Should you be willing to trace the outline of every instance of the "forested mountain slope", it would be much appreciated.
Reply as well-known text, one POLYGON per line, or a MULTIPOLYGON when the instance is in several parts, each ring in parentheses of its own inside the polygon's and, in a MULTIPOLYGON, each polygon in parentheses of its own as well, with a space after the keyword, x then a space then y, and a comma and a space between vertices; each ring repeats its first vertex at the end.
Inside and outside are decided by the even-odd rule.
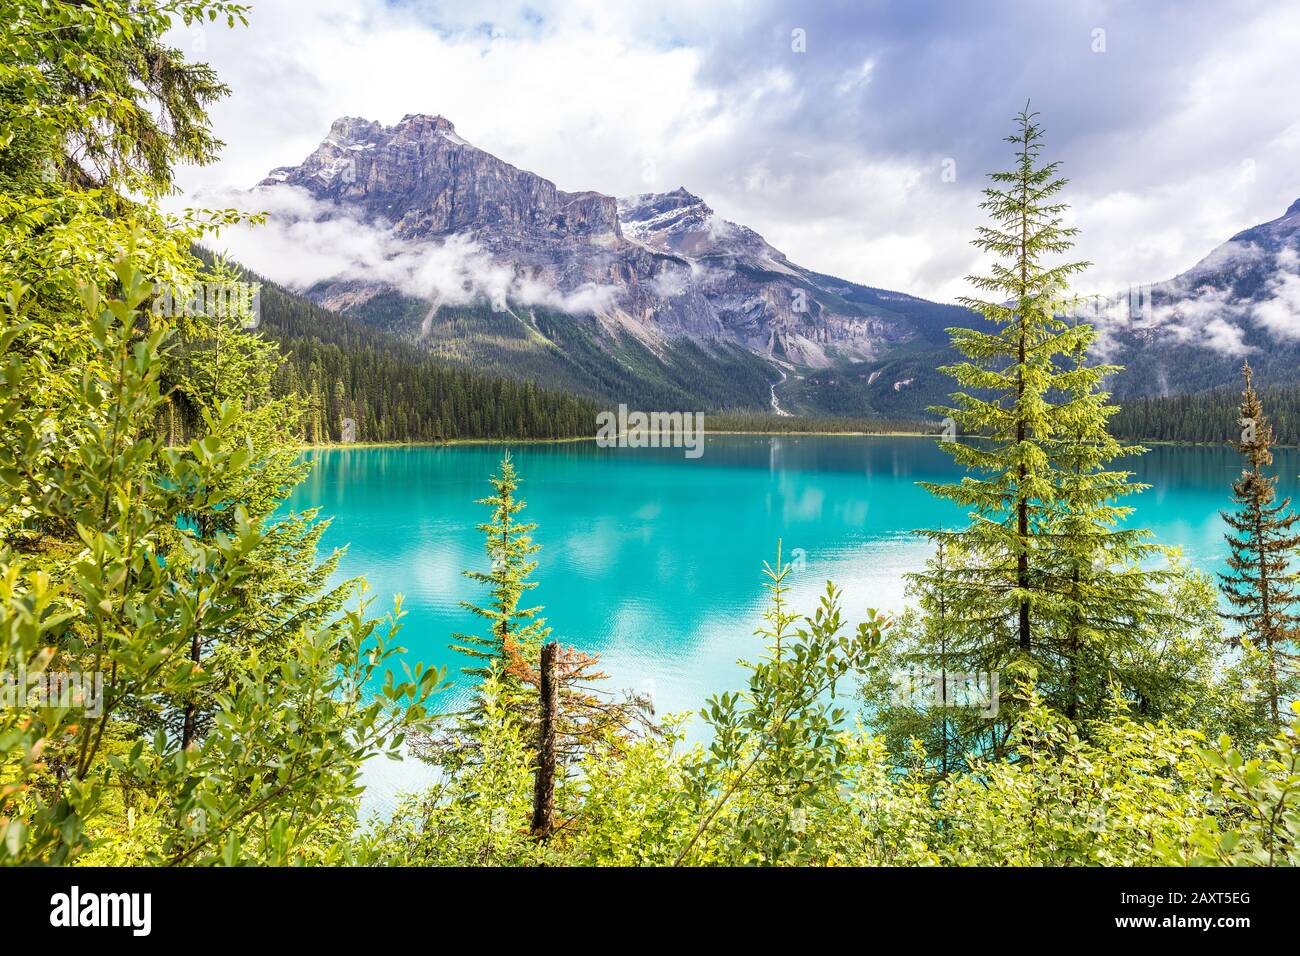
POLYGON ((341 316, 248 271, 249 280, 261 282, 262 332, 277 342, 285 360, 271 384, 276 395, 299 394, 311 400, 311 409, 303 425, 303 439, 310 443, 340 441, 345 417, 356 421, 356 441, 425 441, 464 438, 559 438, 594 435, 596 403, 589 398, 490 373, 454 367, 421 348, 399 340, 356 319, 341 316))

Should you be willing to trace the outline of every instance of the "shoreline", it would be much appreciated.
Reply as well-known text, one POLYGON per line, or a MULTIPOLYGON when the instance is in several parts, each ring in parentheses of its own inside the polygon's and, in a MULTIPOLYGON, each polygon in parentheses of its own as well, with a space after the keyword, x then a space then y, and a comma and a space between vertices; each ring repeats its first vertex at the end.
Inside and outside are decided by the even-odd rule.
MULTIPOLYGON (((553 444, 595 441, 595 435, 555 438, 462 438, 438 441, 432 440, 372 442, 357 442, 303 443, 295 446, 299 451, 356 449, 420 447, 437 447, 482 444, 553 444)), ((725 430, 713 431, 705 429, 705 435, 803 436, 852 437, 938 437, 931 433, 908 431, 882 431, 878 432, 856 431, 745 431, 725 430)))
POLYGON ((512 444, 541 444, 566 443, 595 440, 593 435, 579 437, 549 438, 465 438, 461 439, 404 441, 303 443, 294 446, 301 451, 324 450, 420 447, 439 447, 459 445, 511 443, 512 444))
MULTIPOLYGON (((295 446, 298 451, 422 447, 443 447, 490 444, 556 444, 594 441, 596 436, 575 436, 558 438, 461 438, 441 441, 431 440, 412 441, 303 443, 295 446)), ((781 437, 893 437, 938 438, 936 433, 910 431, 810 431, 756 430, 752 431, 724 430, 713 431, 705 429, 705 435, 781 437)), ((1206 448, 1231 446, 1229 439, 1221 442, 1137 439, 1121 438, 1121 442, 1130 442, 1144 446, 1164 446, 1206 448)), ((1300 445, 1276 444, 1274 448, 1300 448, 1300 445)))

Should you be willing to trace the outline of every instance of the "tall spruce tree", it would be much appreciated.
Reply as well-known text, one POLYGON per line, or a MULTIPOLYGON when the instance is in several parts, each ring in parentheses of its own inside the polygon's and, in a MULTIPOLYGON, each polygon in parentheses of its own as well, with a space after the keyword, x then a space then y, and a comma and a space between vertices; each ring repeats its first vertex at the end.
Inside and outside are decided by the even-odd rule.
POLYGON ((1117 368, 1084 361, 1096 330, 1065 318, 1080 311, 1068 292, 1069 279, 1089 264, 1077 261, 1049 264, 1047 258, 1069 251, 1078 230, 1062 225, 1066 205, 1054 199, 1068 181, 1058 175, 1059 162, 1041 163, 1042 130, 1027 106, 1017 117, 1015 168, 993 174, 982 205, 992 224, 980 227, 974 245, 997 258, 988 274, 968 277, 984 298, 966 297, 961 302, 991 321, 995 330, 951 328, 952 345, 966 360, 944 368, 960 385, 949 406, 932 410, 951 418, 967 441, 945 441, 942 445, 969 473, 957 484, 921 483, 933 493, 968 509, 972 521, 965 529, 922 531, 929 539, 966 555, 960 566, 948 568, 941 583, 933 566, 917 578, 921 586, 942 586, 960 630, 983 644, 978 660, 1010 677, 1033 671, 1047 700, 1076 716, 1083 716, 1085 691, 1101 706, 1105 687, 1123 657, 1116 644, 1133 638, 1133 628, 1144 619, 1155 580, 1137 564, 1153 550, 1143 533, 1116 527, 1129 510, 1115 501, 1139 489, 1128 472, 1108 469, 1114 458, 1140 450, 1122 446, 1107 434, 1106 421, 1115 411, 1101 385, 1117 368))
POLYGON ((1300 601, 1296 588, 1298 576, 1290 563, 1300 543, 1300 532, 1294 530, 1300 516, 1290 511, 1290 497, 1277 500, 1276 477, 1264 473, 1272 463, 1273 429, 1253 384, 1253 372, 1248 362, 1243 364, 1244 387, 1240 409, 1241 439, 1234 443, 1244 457, 1247 466, 1233 486, 1234 510, 1221 514, 1232 530, 1226 537, 1231 549, 1228 574, 1220 574, 1223 592, 1236 610, 1224 616, 1242 626, 1238 640, 1248 639, 1263 656, 1268 716, 1275 727, 1280 724, 1283 715, 1282 702, 1296 694, 1300 680, 1295 644, 1300 616, 1293 610, 1300 601))

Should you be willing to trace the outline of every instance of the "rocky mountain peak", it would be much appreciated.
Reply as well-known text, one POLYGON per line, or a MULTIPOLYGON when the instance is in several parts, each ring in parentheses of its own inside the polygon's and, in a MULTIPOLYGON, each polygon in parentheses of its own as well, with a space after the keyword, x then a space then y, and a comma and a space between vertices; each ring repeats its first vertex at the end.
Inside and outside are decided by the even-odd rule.
POLYGON ((412 126, 424 128, 429 128, 439 131, 449 130, 454 132, 454 124, 447 118, 440 114, 432 115, 419 113, 405 114, 399 123, 398 127, 412 126))
POLYGON ((374 142, 384 129, 380 123, 360 117, 344 117, 337 118, 332 124, 327 138, 322 144, 332 141, 340 146, 344 146, 374 142))
MULTIPOLYGON (((828 294, 811 274, 794 265, 753 230, 720 217, 703 199, 682 186, 668 192, 642 194, 619 200, 595 191, 565 192, 537 174, 516 167, 462 140, 447 117, 416 113, 390 127, 359 116, 335 119, 328 136, 299 166, 274 169, 261 185, 299 187, 321 202, 404 241, 439 244, 454 237, 471 240, 485 272, 506 269, 511 293, 537 298, 539 287, 551 290, 551 300, 593 312, 649 341, 684 336, 700 340, 728 340, 787 361, 822 367, 836 354, 856 359, 872 356, 881 345, 913 334, 907 323, 870 305, 849 303, 841 290, 828 294)), ((384 288, 382 282, 353 277, 317 290, 326 305, 363 302, 384 288)))
POLYGON ((655 249, 692 257, 743 259, 768 267, 786 262, 784 254, 772 247, 755 231, 720 217, 699 197, 681 187, 670 192, 641 194, 620 199, 618 207, 620 220, 626 235, 655 249))
POLYGON ((490 246, 553 241, 621 241, 615 199, 594 192, 564 193, 548 180, 507 163, 471 145, 457 134, 453 123, 442 115, 408 114, 391 128, 359 116, 335 119, 328 136, 300 166, 276 168, 260 185, 286 184, 303 188, 319 199, 345 206, 365 219, 386 221, 401 238, 425 240, 463 233, 490 246))
POLYGON ((1254 243, 1267 251, 1277 251, 1281 246, 1293 244, 1300 231, 1300 200, 1297 200, 1278 218, 1243 231, 1233 236, 1227 245, 1238 245, 1254 243))
POLYGON ((655 237, 706 229, 714 214, 712 209, 699 197, 680 187, 674 191, 662 193, 646 193, 623 198, 618 201, 619 216, 629 234, 639 239, 651 240, 655 237))
POLYGON ((453 123, 443 115, 407 114, 394 128, 402 137, 415 140, 429 140, 436 137, 454 145, 467 147, 471 145, 457 134, 453 123))

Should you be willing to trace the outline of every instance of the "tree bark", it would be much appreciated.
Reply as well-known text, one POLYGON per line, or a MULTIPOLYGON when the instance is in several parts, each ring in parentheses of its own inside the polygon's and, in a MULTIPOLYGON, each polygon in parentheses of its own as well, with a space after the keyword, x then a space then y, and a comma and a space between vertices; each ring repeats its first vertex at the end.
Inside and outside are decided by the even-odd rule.
POLYGON ((535 770, 532 833, 535 839, 542 841, 548 840, 554 825, 554 809, 558 704, 558 685, 556 674, 557 642, 549 642, 541 648, 539 690, 541 717, 539 729, 537 761, 535 770))

